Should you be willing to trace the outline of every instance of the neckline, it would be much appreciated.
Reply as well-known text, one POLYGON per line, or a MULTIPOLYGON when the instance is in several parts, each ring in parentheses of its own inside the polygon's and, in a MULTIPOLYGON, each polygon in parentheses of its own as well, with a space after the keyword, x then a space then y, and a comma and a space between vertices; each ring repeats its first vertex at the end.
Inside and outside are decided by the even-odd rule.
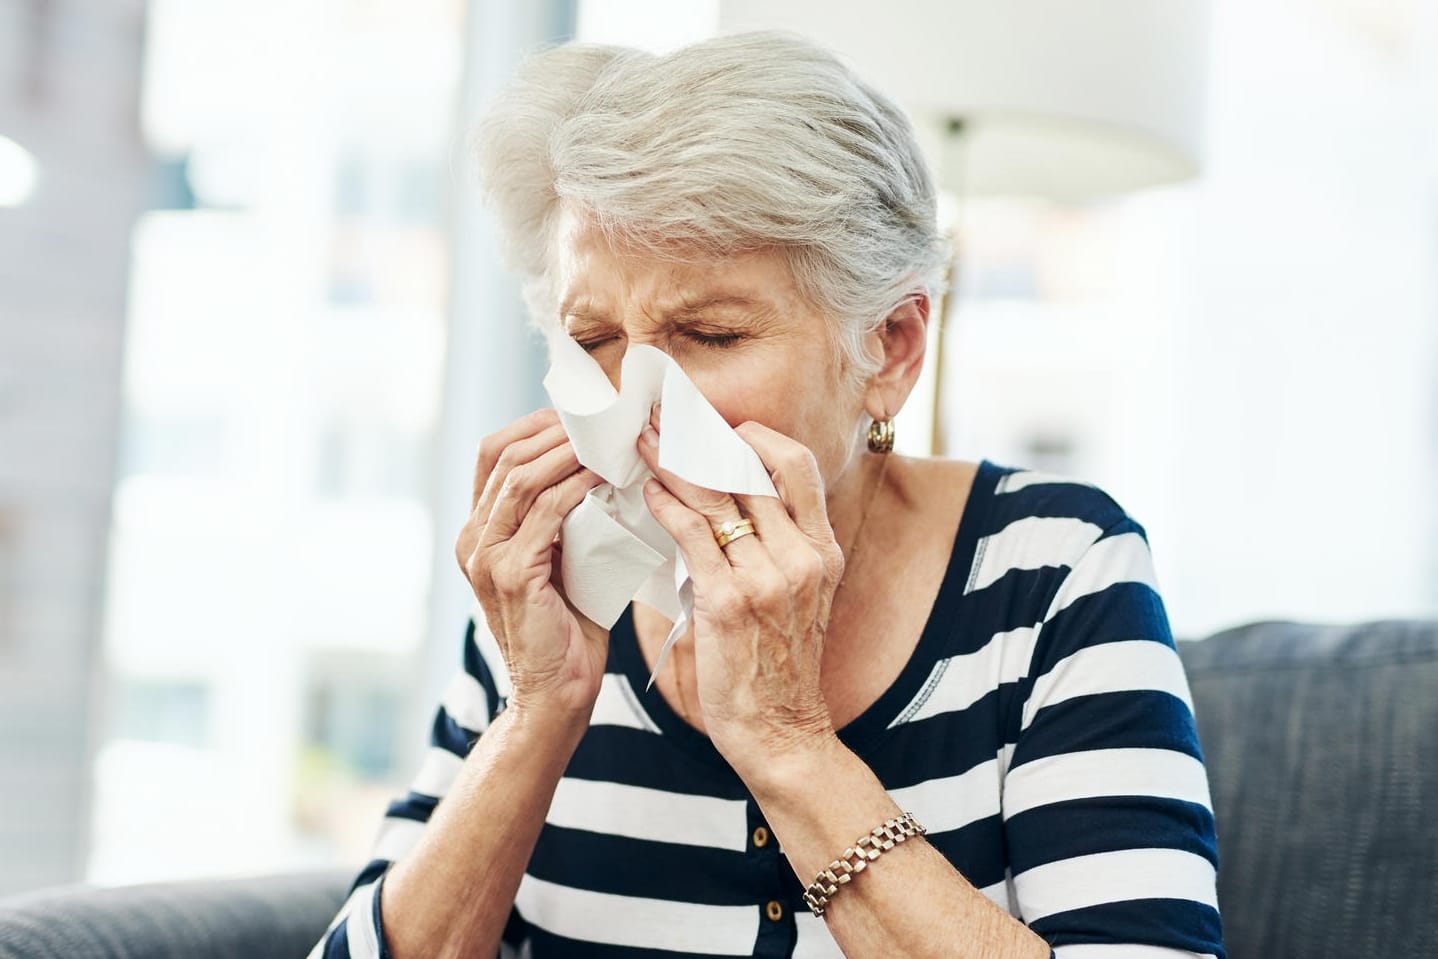
MULTIPOLYGON (((857 717, 836 732, 841 742, 861 757, 875 747, 899 713, 914 699, 927 679, 953 631, 980 535, 981 516, 990 506, 1001 468, 987 459, 981 459, 956 529, 954 542, 941 583, 916 646, 895 681, 857 717)), ((705 764, 728 769, 728 765, 710 739, 676 713, 656 686, 645 691, 650 676, 634 631, 631 603, 610 630, 610 666, 625 675, 637 695, 636 707, 642 709, 665 736, 705 764)))

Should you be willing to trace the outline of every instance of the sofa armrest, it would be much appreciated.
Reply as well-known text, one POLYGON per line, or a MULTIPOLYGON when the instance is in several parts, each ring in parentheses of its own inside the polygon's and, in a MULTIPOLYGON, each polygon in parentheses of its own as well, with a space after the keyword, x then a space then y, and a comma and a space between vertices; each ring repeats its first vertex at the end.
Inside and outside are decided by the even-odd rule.
POLYGON ((1219 838, 1218 892, 1227 948, 1232 959, 1372 959, 1423 954, 1438 938, 1438 814, 1438 623, 1413 620, 1335 626, 1267 621, 1225 631, 1200 642, 1180 642, 1209 773, 1219 838))

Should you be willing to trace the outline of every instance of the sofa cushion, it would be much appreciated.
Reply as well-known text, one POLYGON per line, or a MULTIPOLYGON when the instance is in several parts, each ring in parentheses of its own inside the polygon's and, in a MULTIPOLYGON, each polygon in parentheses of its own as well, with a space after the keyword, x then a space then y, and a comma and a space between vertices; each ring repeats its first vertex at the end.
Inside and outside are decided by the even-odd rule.
POLYGON ((0 959, 276 959, 302 959, 319 939, 340 905, 353 875, 347 871, 246 879, 193 881, 110 888, 69 887, 60 890, 31 893, 0 902, 0 959))
POLYGON ((1392 621, 1340 627, 1271 622, 1248 625, 1180 646, 1193 692, 1200 735, 1208 766, 1219 836, 1219 899, 1231 959, 1362 959, 1421 954, 1438 942, 1438 648, 1438 622, 1392 621))

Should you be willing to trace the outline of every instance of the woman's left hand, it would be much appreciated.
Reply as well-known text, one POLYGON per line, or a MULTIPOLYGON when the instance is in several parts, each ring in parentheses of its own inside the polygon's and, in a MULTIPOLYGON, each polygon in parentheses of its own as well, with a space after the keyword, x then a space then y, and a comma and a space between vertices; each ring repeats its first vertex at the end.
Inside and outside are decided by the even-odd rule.
POLYGON ((834 732, 820 685, 820 671, 830 605, 845 564, 828 518, 824 487, 813 454, 801 444, 761 424, 747 421, 735 430, 756 452, 773 479, 780 497, 730 495, 689 484, 658 466, 658 437, 651 424, 638 441, 640 454, 657 478, 646 483, 645 500, 655 518, 675 540, 687 566, 695 590, 693 623, 698 694, 705 730, 722 755, 747 780, 746 770, 764 769, 788 752, 825 742, 834 732), (757 531, 719 548, 714 527, 747 517, 757 531))

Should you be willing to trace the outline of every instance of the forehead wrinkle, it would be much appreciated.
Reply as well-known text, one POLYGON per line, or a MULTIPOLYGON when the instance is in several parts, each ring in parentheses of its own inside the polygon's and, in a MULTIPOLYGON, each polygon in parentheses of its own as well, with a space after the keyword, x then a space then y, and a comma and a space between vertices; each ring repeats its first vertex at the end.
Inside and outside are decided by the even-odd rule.
POLYGON ((559 307, 560 316, 600 320, 605 320, 609 318, 610 312, 606 307, 598 305, 589 295, 568 300, 559 307))
POLYGON ((570 236, 567 288, 559 309, 561 323, 567 327, 582 324, 592 330, 620 328, 631 322, 640 329, 681 328, 709 320, 741 323, 756 332, 773 327, 795 312, 795 297, 787 267, 776 271, 771 264, 762 262, 757 270, 748 264, 754 253, 733 260, 704 257, 669 260, 600 241, 594 230, 580 229, 570 236))
POLYGON ((681 287, 673 301, 666 305, 665 316, 672 321, 696 319, 713 311, 730 317, 737 313, 748 319, 774 320, 784 316, 787 297, 777 297, 749 290, 746 283, 735 289, 721 283, 681 287))
POLYGON ((700 296, 694 296, 681 293, 677 304, 663 311, 668 315, 679 314, 692 314, 720 308, 736 308, 749 311, 772 310, 773 305, 761 299, 738 293, 719 292, 700 296))
MULTIPOLYGON (((765 316, 778 316, 782 311, 779 305, 765 298, 736 292, 717 292, 698 295, 681 291, 677 296, 662 297, 657 305, 648 298, 641 298, 636 310, 652 322, 672 321, 677 319, 692 318, 717 310, 740 311, 748 315, 765 316)), ((581 293, 572 293, 560 306, 560 316, 596 322, 614 322, 608 310, 595 308, 593 295, 586 291, 581 293)))

